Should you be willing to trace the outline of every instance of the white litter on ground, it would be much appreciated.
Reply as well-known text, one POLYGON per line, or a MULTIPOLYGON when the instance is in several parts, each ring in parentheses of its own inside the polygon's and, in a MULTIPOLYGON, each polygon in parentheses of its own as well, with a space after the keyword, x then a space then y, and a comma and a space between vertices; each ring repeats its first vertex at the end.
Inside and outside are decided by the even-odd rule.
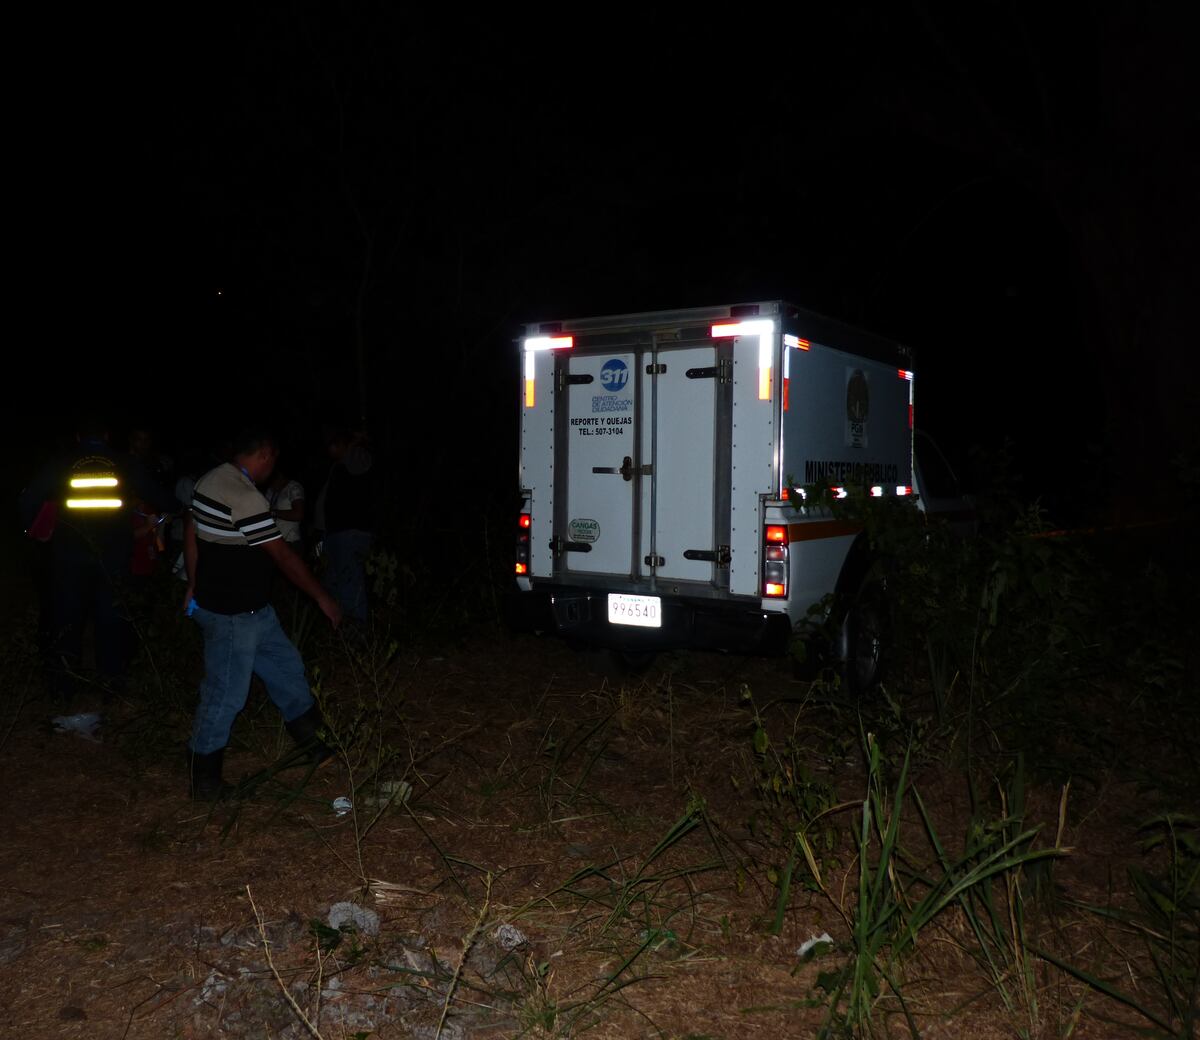
POLYGON ((518 929, 513 925, 505 923, 498 926, 493 934, 493 939, 502 950, 510 952, 528 943, 528 938, 518 929))
POLYGON ((823 944, 831 947, 835 942, 827 932, 823 932, 820 936, 814 935, 800 945, 797 951, 799 957, 804 958, 812 952, 816 952, 815 948, 823 944))
POLYGON ((72 715, 55 717, 52 722, 57 732, 66 733, 73 733, 86 739, 96 742, 102 741, 99 734, 102 719, 100 713, 81 713, 72 715))
POLYGON ((353 926, 360 934, 371 936, 378 934, 380 923, 378 914, 373 910, 359 906, 350 901, 334 903, 330 908, 327 920, 329 927, 335 929, 340 929, 346 926, 353 926))

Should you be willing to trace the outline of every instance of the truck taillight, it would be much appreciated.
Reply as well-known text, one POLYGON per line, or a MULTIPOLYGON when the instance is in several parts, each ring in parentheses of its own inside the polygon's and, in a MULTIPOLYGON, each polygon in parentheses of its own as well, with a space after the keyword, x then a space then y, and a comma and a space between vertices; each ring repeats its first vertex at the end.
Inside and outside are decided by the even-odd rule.
POLYGON ((519 576, 527 575, 529 571, 530 557, 530 542, 531 514, 522 512, 518 517, 518 531, 516 543, 516 551, 515 574, 519 576))
POLYGON ((789 561, 789 531, 786 525, 769 525, 763 527, 762 569, 763 597, 768 598, 786 598, 787 592, 789 561))

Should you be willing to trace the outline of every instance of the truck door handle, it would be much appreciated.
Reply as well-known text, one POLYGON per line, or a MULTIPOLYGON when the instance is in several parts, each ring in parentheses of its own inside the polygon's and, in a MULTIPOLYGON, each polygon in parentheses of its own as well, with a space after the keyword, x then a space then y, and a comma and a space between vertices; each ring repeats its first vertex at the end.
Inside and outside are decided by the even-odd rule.
POLYGON ((625 481, 631 481, 633 472, 632 460, 630 456, 625 456, 620 467, 593 467, 591 471, 595 474, 620 474, 625 481))
POLYGON ((646 464, 634 467, 631 456, 625 456, 620 467, 592 467, 593 474, 620 474, 625 481, 631 481, 635 474, 646 476, 652 475, 653 469, 652 464, 646 464))
POLYGON ((592 545, 587 543, 583 543, 568 541, 557 536, 548 543, 552 553, 556 558, 564 552, 579 552, 586 553, 592 551, 592 545))

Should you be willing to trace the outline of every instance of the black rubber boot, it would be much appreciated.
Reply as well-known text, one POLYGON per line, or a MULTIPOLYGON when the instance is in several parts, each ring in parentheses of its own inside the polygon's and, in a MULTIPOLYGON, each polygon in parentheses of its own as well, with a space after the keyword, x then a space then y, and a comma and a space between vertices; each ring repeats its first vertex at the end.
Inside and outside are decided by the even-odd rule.
POLYGON ((314 705, 304 714, 285 724, 287 731, 302 754, 299 759, 303 764, 318 765, 330 759, 334 753, 332 748, 321 738, 325 725, 318 707, 314 705))
POLYGON ((189 765, 190 787, 190 796, 195 801, 216 801, 229 796, 233 788, 222 780, 222 771, 224 748, 207 754, 198 754, 189 749, 187 753, 189 765))

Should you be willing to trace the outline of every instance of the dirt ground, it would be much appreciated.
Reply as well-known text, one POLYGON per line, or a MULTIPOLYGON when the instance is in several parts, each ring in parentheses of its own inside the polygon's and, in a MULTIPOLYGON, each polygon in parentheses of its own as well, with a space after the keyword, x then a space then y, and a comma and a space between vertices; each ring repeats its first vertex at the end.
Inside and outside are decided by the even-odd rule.
MULTIPOLYGON (((778 936, 770 933, 781 853, 753 823, 753 719, 742 698, 747 687, 772 725, 795 727, 814 780, 848 801, 861 801, 866 780, 855 723, 844 713, 804 701, 810 690, 783 662, 694 653, 670 655, 639 676, 622 675, 602 654, 573 652, 556 640, 483 631, 431 657, 399 653, 386 668, 387 718, 362 703, 362 684, 323 677, 323 694, 350 737, 347 754, 306 781, 292 771, 213 811, 187 801, 183 756, 146 750, 152 728, 142 703, 118 705, 101 744, 50 729, 44 700, 9 698, 0 721, 0 806, 7 829, 0 853, 0 1016, 6 1035, 25 1038, 374 1037, 471 1037, 551 1036, 718 1038, 816 1035, 829 1000, 820 975, 837 965, 850 933, 833 900, 797 882, 778 936), (825 933, 834 949, 806 962, 800 945, 825 933), (358 921, 354 928, 330 928, 335 903, 358 921), (332 804, 339 796, 353 799, 354 811, 339 815, 332 804), (364 710, 378 728, 362 740, 364 710)), ((906 1010, 925 1037, 1132 1037, 1143 1021, 1040 960, 1032 964, 1037 1010, 1006 1006, 969 956, 964 923, 951 909, 928 931, 903 969, 906 1010)), ((1104 903, 1136 855, 1129 837, 1145 810, 1135 783, 1114 760, 1069 791, 1062 842, 1074 852, 1053 866, 1055 892, 1027 923, 1033 936, 1144 996, 1133 937, 1070 909, 1069 900, 1104 903)), ((948 754, 917 760, 913 778, 943 834, 957 841, 967 825, 967 786, 948 754)), ((272 710, 258 690, 235 734, 225 773, 233 780, 260 772, 284 743, 272 710)), ((849 907, 856 883, 847 809, 824 865, 827 891, 849 907)), ((1056 782, 1032 785, 1026 817, 1054 833, 1063 794, 1056 782)), ((884 992, 872 1017, 878 1035, 910 1035, 900 1003, 884 992)))

